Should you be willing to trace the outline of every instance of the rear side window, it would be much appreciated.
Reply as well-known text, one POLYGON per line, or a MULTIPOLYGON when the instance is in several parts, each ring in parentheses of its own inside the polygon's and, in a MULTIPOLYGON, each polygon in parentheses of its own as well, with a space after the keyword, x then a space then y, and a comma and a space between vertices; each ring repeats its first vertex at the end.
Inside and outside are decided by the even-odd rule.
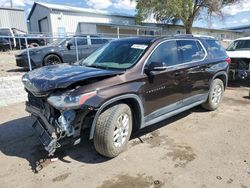
POLYGON ((179 40, 178 42, 177 40, 178 48, 178 49, 182 55, 182 63, 192 62, 202 60, 205 56, 205 52, 200 43, 196 40, 179 40))
POLYGON ((162 62, 166 63, 167 66, 172 66, 178 64, 178 57, 177 46, 176 41, 168 41, 159 45, 155 50, 149 59, 149 62, 162 62))
POLYGON ((95 38, 91 38, 91 44, 94 44, 92 45, 97 44, 104 44, 108 42, 108 40, 107 39, 95 38))
POLYGON ((225 50, 217 40, 206 40, 207 45, 208 43, 208 48, 214 58, 223 58, 227 57, 227 54, 225 50))
POLYGON ((0 36, 11 36, 11 33, 9 29, 0 29, 0 36))
POLYGON ((77 45, 81 46, 82 45, 87 45, 87 38, 77 38, 77 45))

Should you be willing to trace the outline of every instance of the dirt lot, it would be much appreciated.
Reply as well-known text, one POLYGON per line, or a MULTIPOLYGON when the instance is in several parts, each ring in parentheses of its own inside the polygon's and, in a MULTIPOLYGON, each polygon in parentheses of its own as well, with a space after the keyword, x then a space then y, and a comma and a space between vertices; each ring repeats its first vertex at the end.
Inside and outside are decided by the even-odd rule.
POLYGON ((24 104, 20 104, 3 108, 0 109, 0 187, 22 187, 26 188, 33 187, 98 187, 102 188, 131 187, 139 187, 143 188, 152 187, 160 188, 161 187, 179 188, 188 187, 192 188, 196 187, 201 188, 229 187, 250 188, 250 101, 247 97, 250 88, 244 88, 232 87, 227 90, 223 104, 219 110, 214 112, 207 112, 198 107, 147 129, 143 130, 130 141, 128 150, 117 158, 109 160, 97 154, 94 149, 92 142, 86 140, 78 146, 56 154, 59 158, 54 162, 45 158, 45 154, 38 140, 32 131, 31 125, 34 120, 24 111, 24 104))
POLYGON ((7 52, 0 52, 0 77, 10 76, 14 76, 23 74, 26 70, 22 68, 16 66, 15 58, 15 54, 19 51, 11 51, 7 52))

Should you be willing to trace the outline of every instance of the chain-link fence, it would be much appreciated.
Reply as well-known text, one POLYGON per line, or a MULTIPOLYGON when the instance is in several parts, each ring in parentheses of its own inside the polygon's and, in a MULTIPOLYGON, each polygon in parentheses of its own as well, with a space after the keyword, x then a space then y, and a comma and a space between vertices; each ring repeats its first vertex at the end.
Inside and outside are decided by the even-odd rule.
POLYGON ((16 64, 19 67, 28 68, 31 70, 37 67, 54 64, 61 63, 73 63, 85 58, 97 49, 104 45, 115 38, 111 37, 105 37, 91 35, 81 36, 57 37, 44 37, 24 36, 22 37, 0 36, 0 50, 3 52, 16 50, 15 54, 16 64))
MULTIPOLYGON (((11 51, 15 50, 15 63, 17 67, 27 68, 31 70, 38 67, 62 63, 74 63, 89 56, 93 52, 107 43, 112 40, 116 40, 117 38, 132 37, 139 36, 130 34, 123 35, 123 34, 118 35, 114 34, 90 35, 85 35, 81 34, 64 37, 54 37, 46 36, 42 34, 30 34, 27 36, 0 36, 0 51, 11 51)), ((139 35, 146 37, 152 37, 152 35, 139 35)), ((154 37, 160 37, 155 35, 154 35, 154 37)))
MULTIPOLYGON (((0 36, 0 51, 16 51, 15 54, 16 65, 19 67, 27 68, 31 70, 37 67, 60 63, 73 63, 85 58, 96 50, 112 40, 120 38, 131 37, 139 36, 132 34, 110 34, 88 35, 84 35, 82 34, 63 37, 57 36, 56 37, 46 36, 43 34, 30 34, 27 36, 0 36)), ((152 35, 142 35, 145 37, 152 37, 152 35)))

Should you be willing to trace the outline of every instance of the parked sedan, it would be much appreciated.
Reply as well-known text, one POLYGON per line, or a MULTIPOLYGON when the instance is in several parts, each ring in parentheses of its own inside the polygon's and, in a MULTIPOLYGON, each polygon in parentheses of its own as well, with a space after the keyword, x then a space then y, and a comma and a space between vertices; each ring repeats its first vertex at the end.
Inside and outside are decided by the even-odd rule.
MULTIPOLYGON (((47 46, 34 48, 29 49, 30 58, 31 62, 33 68, 50 65, 64 63, 73 63, 77 61, 77 51, 78 53, 78 58, 81 59, 85 58, 97 49, 102 46, 110 40, 100 38, 100 37, 96 36, 86 36, 80 35, 82 36, 74 36, 74 37, 56 41, 47 46)), ((16 65, 20 67, 28 68, 29 66, 28 59, 27 50, 23 50, 19 52, 21 53, 16 54, 16 65)))
POLYGON ((13 44, 9 42, 10 41, 4 38, 0 38, 0 51, 6 51, 10 49, 11 47, 12 49, 13 44))

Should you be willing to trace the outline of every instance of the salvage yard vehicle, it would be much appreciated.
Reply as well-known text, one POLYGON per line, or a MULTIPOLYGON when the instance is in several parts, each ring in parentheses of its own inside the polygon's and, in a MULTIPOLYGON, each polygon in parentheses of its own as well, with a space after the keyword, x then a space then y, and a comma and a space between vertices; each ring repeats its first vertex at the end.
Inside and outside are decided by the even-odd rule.
POLYGON ((229 78, 233 80, 244 79, 245 79, 249 78, 250 74, 250 37, 244 37, 246 38, 241 38, 234 41, 227 49, 227 53, 231 59, 231 61, 229 73, 229 78))
MULTIPOLYGON (((78 55, 79 59, 86 58, 86 57, 109 41, 98 36, 91 35, 78 35, 71 38, 61 39, 57 40, 53 42, 49 45, 41 47, 33 48, 29 50, 32 67, 33 68, 50 65, 64 63, 73 63, 77 61, 77 55, 76 50, 78 51, 78 55)), ((27 53, 26 49, 16 54, 16 66, 21 67, 28 68, 29 66, 27 53)))
POLYGON ((26 48, 26 43, 24 38, 22 37, 28 37, 27 40, 28 45, 31 47, 33 47, 44 46, 46 42, 44 38, 43 38, 44 36, 39 34, 37 35, 31 34, 33 35, 28 34, 25 32, 15 28, 9 28, 1 27, 0 30, 0 49, 1 51, 5 51, 15 49, 21 49, 26 48))
POLYGON ((25 74, 22 80, 28 94, 28 101, 25 109, 37 118, 33 126, 49 155, 53 155, 56 149, 66 144, 78 144, 81 140, 82 132, 90 130, 89 138, 94 140, 94 145, 98 153, 111 158, 115 157, 125 150, 132 132, 154 124, 196 106, 201 105, 208 110, 216 110, 221 103, 228 79, 229 59, 225 51, 216 39, 209 37, 199 37, 188 35, 154 38, 146 38, 142 37, 121 39, 110 42, 96 51, 77 65, 54 65, 40 68, 25 74))

